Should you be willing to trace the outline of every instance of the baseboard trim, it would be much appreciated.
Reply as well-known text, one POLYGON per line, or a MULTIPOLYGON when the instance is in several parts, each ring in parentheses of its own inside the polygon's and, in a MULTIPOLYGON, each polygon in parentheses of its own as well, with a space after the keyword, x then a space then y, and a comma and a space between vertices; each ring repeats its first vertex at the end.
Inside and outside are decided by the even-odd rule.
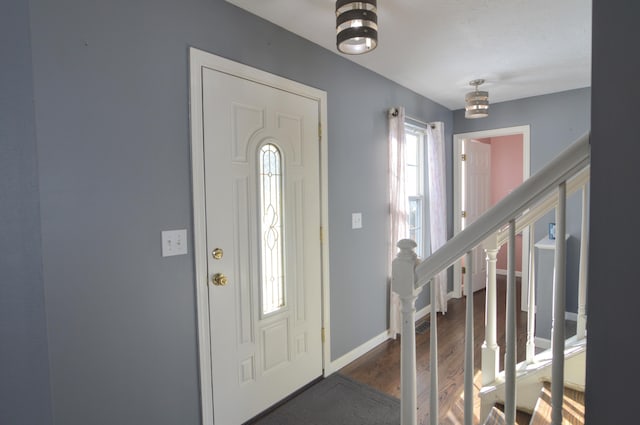
MULTIPOLYGON (((350 363, 384 342, 391 337, 388 330, 385 331, 347 353, 335 360, 329 362, 328 366, 324 371, 324 376, 326 377, 336 372, 350 363)), ((430 314, 431 305, 430 304, 416 312, 416 322, 430 314)), ((455 293, 452 291, 447 293, 447 301, 452 298, 456 298, 455 293)))
POLYGON ((324 371, 324 377, 328 376, 339 370, 368 352, 390 338, 388 330, 385 331, 364 343, 345 354, 337 359, 330 362, 328 367, 324 371))
POLYGON ((421 309, 416 312, 416 322, 421 319, 429 315, 430 315, 431 304, 430 306, 430 304, 421 309))
POLYGON ((544 349, 550 349, 551 347, 551 340, 549 339, 539 337, 535 337, 534 341, 534 345, 537 347, 544 349))
MULTIPOLYGON (((502 275, 506 276, 507 274, 507 270, 503 269, 497 269, 496 272, 497 275, 502 275)), ((516 277, 522 277, 522 272, 520 271, 516 271, 515 273, 516 277)))
MULTIPOLYGON (((421 309, 416 312, 416 322, 425 317, 429 315, 430 315, 431 304, 428 304, 428 305, 421 309)), ((454 291, 452 291, 447 293, 447 301, 454 298, 459 298, 454 291)))
POLYGON ((565 312, 565 320, 576 321, 577 323, 578 318, 578 314, 573 312, 565 312))

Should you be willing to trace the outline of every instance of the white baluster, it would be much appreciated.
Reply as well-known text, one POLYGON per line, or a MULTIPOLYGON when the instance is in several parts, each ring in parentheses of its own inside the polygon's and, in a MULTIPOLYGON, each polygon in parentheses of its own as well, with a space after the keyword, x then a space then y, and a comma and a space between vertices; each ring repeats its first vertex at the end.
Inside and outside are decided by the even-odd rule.
POLYGON ((430 344, 430 370, 431 374, 430 379, 430 425, 438 425, 439 415, 439 395, 438 372, 438 353, 437 330, 436 292, 434 278, 429 282, 430 288, 430 344))
POLYGON ((497 343, 497 285, 496 281, 498 248, 497 243, 497 237, 494 235, 483 242, 485 249, 487 265, 486 282, 485 325, 485 338, 481 349, 482 356, 481 360, 482 364, 482 385, 487 385, 494 382, 499 371, 499 361, 500 349, 497 343))
POLYGON ((403 239, 397 245, 400 251, 392 264, 392 288, 398 294, 402 304, 401 355, 401 425, 417 425, 417 418, 416 353, 415 332, 415 301, 420 291, 415 289, 415 269, 417 257, 415 250, 416 244, 413 240, 403 239))
POLYGON ((527 334, 526 351, 526 359, 527 363, 531 363, 535 355, 535 310, 536 306, 535 295, 536 282, 535 273, 535 249, 534 244, 535 226, 533 223, 530 227, 529 250, 529 275, 528 298, 527 334))
POLYGON ((466 272, 465 276, 466 298, 465 342, 464 389, 464 425, 473 425, 473 388, 474 366, 474 322, 473 317, 474 313, 473 308, 473 286, 471 283, 471 277, 473 274, 473 268, 472 251, 466 252, 465 261, 466 272))
POLYGON ((515 384, 516 372, 516 295, 515 268, 515 220, 509 220, 509 230, 507 266, 506 319, 505 344, 505 417, 507 425, 515 425, 516 399, 516 388, 515 384))
POLYGON ((565 337, 565 305, 566 271, 566 183, 562 182, 558 187, 558 204, 556 210, 556 244, 554 270, 553 293, 552 345, 552 380, 551 384, 552 406, 552 425, 562 425, 562 416, 564 381, 564 359, 565 337))
POLYGON ((588 260, 588 243, 589 239, 588 230, 588 222, 587 213, 588 209, 587 196, 587 186, 585 185, 582 190, 582 211, 580 257, 579 277, 578 300, 577 339, 583 339, 586 335, 586 322, 587 318, 586 311, 587 282, 588 260))

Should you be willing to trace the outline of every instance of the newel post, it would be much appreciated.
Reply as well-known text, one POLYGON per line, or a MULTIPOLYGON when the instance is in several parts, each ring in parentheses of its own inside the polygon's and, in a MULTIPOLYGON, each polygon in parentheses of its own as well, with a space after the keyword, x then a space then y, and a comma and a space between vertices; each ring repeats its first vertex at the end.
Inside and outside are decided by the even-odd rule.
POLYGON ((499 249, 497 235, 495 234, 484 241, 483 245, 485 249, 487 265, 486 270, 486 292, 485 315, 485 339, 482 345, 481 352, 482 376, 482 384, 487 385, 494 382, 499 372, 499 361, 500 349, 497 340, 497 284, 496 280, 497 268, 497 256, 499 249))
POLYGON ((415 289, 415 271, 417 256, 415 252, 416 244, 413 240, 403 239, 396 244, 400 250, 392 264, 392 290, 398 294, 402 304, 401 353, 401 425, 417 425, 417 398, 416 365, 415 318, 415 302, 420 291, 415 289))

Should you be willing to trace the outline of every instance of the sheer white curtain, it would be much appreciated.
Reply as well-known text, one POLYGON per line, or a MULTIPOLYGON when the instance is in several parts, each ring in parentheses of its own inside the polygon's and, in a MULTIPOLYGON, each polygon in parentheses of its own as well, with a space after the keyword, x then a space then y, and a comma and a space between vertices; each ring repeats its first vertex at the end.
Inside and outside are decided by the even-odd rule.
MULTIPOLYGON (((431 244, 431 253, 435 251, 447 242, 446 198, 444 128, 443 122, 437 122, 427 126, 427 138, 426 142, 428 163, 427 168, 428 175, 429 225, 431 244)), ((447 309, 447 271, 445 270, 433 277, 435 288, 436 299, 430 301, 436 303, 436 311, 446 313, 447 309)))
POLYGON ((408 237, 408 209, 405 188, 405 135, 404 130, 405 112, 403 107, 389 109, 389 170, 390 220, 390 232, 388 254, 388 259, 390 302, 390 308, 389 312, 390 318, 389 333, 393 337, 400 333, 401 325, 401 307, 400 300, 396 293, 391 290, 391 264, 398 250, 396 244, 400 240, 408 237))

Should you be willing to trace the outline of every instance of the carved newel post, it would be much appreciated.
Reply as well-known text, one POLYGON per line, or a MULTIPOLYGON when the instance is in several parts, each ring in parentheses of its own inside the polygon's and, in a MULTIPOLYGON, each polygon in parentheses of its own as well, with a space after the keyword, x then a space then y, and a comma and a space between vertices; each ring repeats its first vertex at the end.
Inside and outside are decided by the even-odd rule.
POLYGON ((403 239, 396 244, 400 250, 392 264, 392 290, 398 294, 402 305, 401 354, 401 425, 417 425, 416 353, 415 328, 415 302, 420 291, 415 289, 415 271, 417 256, 415 252, 416 244, 413 240, 403 239))

